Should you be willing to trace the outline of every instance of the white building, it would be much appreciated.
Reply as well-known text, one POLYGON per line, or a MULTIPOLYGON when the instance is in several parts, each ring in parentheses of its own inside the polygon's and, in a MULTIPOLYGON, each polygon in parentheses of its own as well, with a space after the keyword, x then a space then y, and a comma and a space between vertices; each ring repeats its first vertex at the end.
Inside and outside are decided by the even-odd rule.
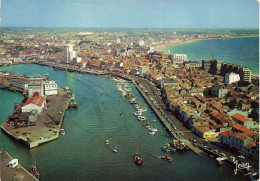
POLYGON ((121 42, 120 38, 117 38, 116 41, 117 44, 120 44, 121 42))
POLYGON ((145 66, 140 66, 139 69, 139 75, 142 76, 143 76, 143 74, 148 72, 149 71, 149 67, 145 66))
POLYGON ((10 161, 7 165, 7 167, 12 168, 13 168, 17 167, 19 163, 18 164, 18 159, 14 159, 10 161))
POLYGON ((74 58, 76 57, 77 53, 76 51, 73 51, 73 45, 67 45, 65 46, 64 57, 64 62, 66 63, 70 63, 73 59, 74 58))
POLYGON ((173 63, 182 63, 186 61, 188 61, 188 56, 185 54, 174 54, 173 57, 173 63))
POLYGON ((76 64, 82 61, 82 58, 80 57, 75 57, 77 58, 73 58, 73 64, 76 64))
POLYGON ((30 82, 22 79, 13 79, 11 82, 12 85, 19 88, 24 90, 28 90, 28 83, 30 82))
POLYGON ((142 40, 141 40, 137 43, 141 46, 144 46, 145 44, 146 43, 142 40))
POLYGON ((228 72, 225 76, 225 82, 226 84, 230 84, 234 82, 236 82, 240 80, 240 78, 239 74, 238 74, 231 72, 229 74, 228 72))
POLYGON ((31 77, 29 81, 28 88, 28 96, 31 97, 33 96, 35 92, 38 92, 40 96, 43 96, 44 95, 43 84, 43 78, 41 77, 31 77))
POLYGON ((40 96, 39 95, 36 91, 33 96, 28 98, 21 108, 22 112, 29 112, 36 111, 38 114, 42 112, 42 108, 43 110, 45 103, 46 105, 46 99, 44 97, 40 96))
POLYGON ((44 84, 44 89, 45 95, 57 95, 58 94, 57 89, 57 83, 56 85, 55 81, 51 80, 50 81, 46 81, 44 84))

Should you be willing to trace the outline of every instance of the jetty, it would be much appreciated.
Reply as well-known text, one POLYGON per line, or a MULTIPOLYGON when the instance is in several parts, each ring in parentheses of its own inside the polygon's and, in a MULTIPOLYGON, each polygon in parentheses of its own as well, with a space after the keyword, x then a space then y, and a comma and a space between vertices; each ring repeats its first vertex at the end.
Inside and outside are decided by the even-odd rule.
POLYGON ((31 125, 16 127, 7 120, 1 125, 2 131, 15 140, 24 144, 31 148, 37 147, 41 144, 57 139, 59 136, 66 110, 67 110, 72 92, 70 89, 66 89, 58 88, 58 95, 50 96, 47 97, 47 105, 43 109, 36 121, 35 125, 31 125))
MULTIPOLYGON (((23 181, 21 180, 30 181, 37 181, 37 179, 28 172, 24 167, 19 164, 14 168, 11 168, 7 167, 7 164, 14 159, 5 151, 0 151, 0 180, 4 181, 11 180, 16 180, 23 181)), ((18 161, 19 163, 19 160, 18 161)))

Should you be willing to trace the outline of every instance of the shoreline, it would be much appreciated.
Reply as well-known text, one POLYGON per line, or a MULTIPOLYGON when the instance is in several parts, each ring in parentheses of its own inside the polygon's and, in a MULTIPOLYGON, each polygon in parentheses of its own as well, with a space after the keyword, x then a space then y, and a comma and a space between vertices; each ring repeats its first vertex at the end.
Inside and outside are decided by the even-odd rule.
POLYGON ((236 37, 220 38, 205 38, 201 39, 197 38, 184 41, 172 42, 160 45, 158 49, 157 47, 157 51, 164 52, 162 53, 169 54, 165 51, 162 50, 168 47, 177 45, 191 43, 202 40, 202 41, 205 40, 210 40, 225 39, 230 39, 243 38, 258 37, 259 39, 259 35, 253 35, 251 36, 240 36, 236 37))
MULTIPOLYGON (((214 38, 198 39, 193 39, 185 41, 173 42, 165 44, 164 44, 160 46, 159 47, 157 51, 164 53, 162 54, 172 55, 172 53, 169 54, 168 52, 163 49, 165 49, 172 46, 191 43, 198 41, 210 40, 225 39, 247 38, 254 37, 258 37, 259 39, 259 35, 253 35, 251 36, 245 36, 237 37, 221 38, 214 38)), ((252 74, 252 70, 249 68, 251 71, 251 76, 258 77, 259 79, 259 74, 253 73, 252 74)), ((229 64, 240 65, 238 64, 231 63, 229 64)), ((228 62, 224 61, 225 63, 230 63, 228 62)))

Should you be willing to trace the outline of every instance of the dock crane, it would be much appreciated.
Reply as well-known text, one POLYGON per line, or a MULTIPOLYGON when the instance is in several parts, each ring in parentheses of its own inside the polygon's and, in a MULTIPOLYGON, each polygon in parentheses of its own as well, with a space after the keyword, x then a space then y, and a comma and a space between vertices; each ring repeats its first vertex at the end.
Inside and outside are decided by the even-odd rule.
POLYGON ((52 118, 47 112, 47 114, 55 124, 55 125, 59 125, 59 121, 55 121, 54 118, 52 118))

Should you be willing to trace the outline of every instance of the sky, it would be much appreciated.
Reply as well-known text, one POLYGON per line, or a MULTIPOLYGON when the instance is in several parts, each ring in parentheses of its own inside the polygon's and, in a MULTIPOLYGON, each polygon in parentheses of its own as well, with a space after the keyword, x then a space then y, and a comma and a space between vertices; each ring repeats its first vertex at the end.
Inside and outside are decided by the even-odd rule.
POLYGON ((259 3, 255 0, 2 0, 1 9, 1 18, 0 27, 76 27, 99 28, 202 28, 259 28, 259 3))

